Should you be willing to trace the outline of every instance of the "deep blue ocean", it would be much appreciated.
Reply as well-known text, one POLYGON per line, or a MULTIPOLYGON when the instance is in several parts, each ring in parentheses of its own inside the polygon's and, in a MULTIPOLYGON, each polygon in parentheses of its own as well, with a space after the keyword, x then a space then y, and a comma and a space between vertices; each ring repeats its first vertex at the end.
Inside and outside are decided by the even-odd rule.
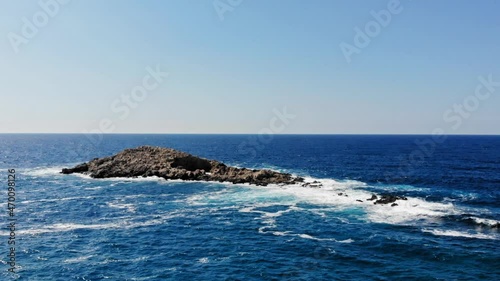
POLYGON ((247 135, 107 135, 93 142, 83 135, 0 135, 0 208, 2 224, 0 244, 1 280, 466 280, 500 280, 500 136, 450 136, 438 143, 430 136, 280 135, 263 137, 247 135), (124 179, 92 179, 84 176, 59 174, 60 169, 142 145, 152 145, 173 148, 240 167, 273 169, 321 181, 325 187, 275 186, 261 187, 215 183, 168 181, 156 178, 124 179), (16 179, 16 274, 9 273, 8 182, 8 169, 15 169, 16 179), (407 196, 407 201, 398 201, 398 206, 376 205, 366 200, 373 194, 393 194, 407 196))

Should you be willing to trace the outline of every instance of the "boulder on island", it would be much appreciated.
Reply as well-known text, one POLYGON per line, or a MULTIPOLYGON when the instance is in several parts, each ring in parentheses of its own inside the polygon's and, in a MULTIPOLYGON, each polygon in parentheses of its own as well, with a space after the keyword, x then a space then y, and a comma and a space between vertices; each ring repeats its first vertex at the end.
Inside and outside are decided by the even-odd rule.
POLYGON ((170 180, 178 179, 192 181, 206 181, 229 182, 237 184, 246 183, 262 186, 266 186, 269 184, 302 184, 305 179, 286 173, 281 173, 269 170, 258 170, 243 168, 239 168, 227 166, 223 163, 194 156, 187 153, 168 148, 148 146, 142 146, 134 149, 127 149, 113 156, 102 158, 96 158, 87 163, 80 164, 72 168, 63 169, 61 173, 66 174, 78 173, 88 175, 93 178, 136 177, 144 177, 155 176, 170 180))
MULTIPOLYGON (((390 204, 395 202, 398 200, 407 200, 407 198, 403 196, 391 195, 382 195, 381 198, 375 201, 374 204, 390 204)), ((394 207, 395 205, 393 204, 392 206, 394 207)), ((397 204, 396 205, 397 207, 397 204)))

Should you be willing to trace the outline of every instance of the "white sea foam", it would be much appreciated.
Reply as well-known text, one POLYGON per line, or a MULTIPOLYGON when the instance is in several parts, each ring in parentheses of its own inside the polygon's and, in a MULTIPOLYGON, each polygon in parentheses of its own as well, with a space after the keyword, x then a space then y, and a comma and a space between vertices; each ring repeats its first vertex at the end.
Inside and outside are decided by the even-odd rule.
POLYGON ((29 204, 43 202, 58 202, 63 201, 82 200, 93 199, 98 197, 100 196, 81 196, 77 197, 68 197, 60 198, 46 199, 32 200, 28 200, 19 202, 19 204, 29 204))
POLYGON ((375 204, 368 200, 374 193, 365 190, 367 184, 357 181, 339 181, 331 179, 324 179, 306 178, 307 182, 318 181, 322 184, 321 188, 304 187, 300 185, 271 185, 264 187, 255 186, 233 185, 226 189, 213 192, 206 192, 194 195, 188 199, 188 203, 194 205, 207 205, 219 203, 231 204, 236 207, 240 206, 240 212, 249 212, 260 213, 263 225, 259 230, 262 234, 272 230, 280 235, 285 232, 275 230, 275 218, 293 210, 289 209, 271 213, 257 209, 261 207, 280 206, 288 206, 295 209, 298 203, 306 203, 316 205, 320 207, 315 213, 322 217, 326 216, 325 211, 343 211, 358 210, 360 218, 376 223, 405 224, 411 225, 417 222, 422 223, 428 222, 432 223, 444 216, 463 213, 452 203, 430 202, 420 198, 410 197, 405 200, 397 200, 397 206, 375 204))
POLYGON ((285 236, 289 235, 289 232, 288 231, 284 232, 278 231, 273 231, 272 234, 276 236, 285 236))
MULTIPOLYGON (((306 239, 318 241, 330 241, 338 243, 352 243, 355 241, 352 239, 338 240, 334 238, 318 238, 308 234, 298 234, 292 233, 289 231, 281 232, 283 231, 273 231, 272 234, 276 236, 294 236, 302 238, 302 239, 306 239)), ((264 233, 268 233, 266 232, 261 232, 264 233)))
POLYGON ((323 241, 327 240, 325 241, 329 241, 332 239, 320 239, 307 234, 299 234, 297 235, 301 238, 315 240, 319 241, 323 240, 323 241))
POLYGON ((352 239, 342 240, 340 241, 334 238, 319 238, 312 236, 308 234, 298 234, 291 231, 278 231, 277 228, 279 228, 276 221, 277 218, 290 212, 299 211, 304 211, 304 209, 300 208, 293 204, 287 207, 287 209, 274 212, 270 212, 261 210, 262 208, 276 206, 283 206, 283 202, 272 202, 268 203, 258 203, 251 206, 241 208, 239 211, 245 213, 256 213, 261 215, 259 219, 263 226, 258 229, 258 232, 262 234, 266 234, 270 233, 276 236, 287 236, 298 237, 304 239, 314 240, 319 241, 330 241, 340 243, 350 243, 354 241, 352 239))
POLYGON ((88 256, 84 256, 68 259, 67 259, 62 262, 67 263, 79 263, 85 261, 86 261, 92 257, 94 256, 92 255, 86 255, 88 256))
POLYGON ((134 213, 136 212, 136 208, 134 204, 126 203, 122 203, 108 202, 107 205, 108 206, 112 208, 122 209, 126 209, 129 212, 134 213))
POLYGON ((198 261, 198 263, 204 264, 209 263, 209 258, 205 258, 207 257, 203 258, 200 258, 198 261))
POLYGON ((460 237, 468 238, 485 239, 498 240, 498 235, 490 234, 478 233, 464 232, 452 230, 427 229, 422 229, 423 232, 430 233, 437 236, 441 236, 460 237))
POLYGON ((62 166, 56 166, 52 167, 39 167, 31 169, 23 170, 20 171, 21 175, 23 174, 34 177, 45 177, 49 176, 60 175, 60 173, 64 167, 62 166))
POLYGON ((450 203, 429 202, 419 198, 413 198, 409 197, 408 200, 399 200, 395 203, 399 205, 391 208, 391 204, 383 205, 374 205, 372 201, 367 201, 373 194, 363 189, 367 184, 354 181, 343 182, 332 180, 318 180, 323 184, 323 188, 307 188, 300 186, 272 187, 274 191, 286 195, 291 195, 298 200, 294 202, 305 202, 325 206, 329 206, 337 210, 351 209, 353 207, 362 209, 366 214, 366 218, 370 221, 380 223, 402 224, 409 223, 420 220, 433 220, 439 217, 458 213, 456 207, 450 203))
POLYGON ((107 259, 103 261, 98 263, 99 264, 107 264, 120 262, 121 263, 131 263, 131 264, 146 260, 150 257, 148 256, 143 256, 133 259, 107 259))
POLYGON ((500 225, 500 221, 491 219, 486 219, 475 217, 471 217, 471 219, 475 221, 477 224, 481 224, 491 226, 496 226, 500 225))
POLYGON ((367 217, 370 221, 380 223, 403 224, 410 224, 416 221, 427 221, 431 222, 443 216, 457 214, 461 212, 452 204, 448 203, 429 202, 422 199, 408 197, 407 200, 399 200, 395 203, 399 205, 392 208, 389 204, 385 205, 373 205, 366 206, 367 213, 367 217))
POLYGON ((99 190, 105 188, 105 186, 97 186, 95 187, 87 187, 83 189, 85 190, 99 190))
POLYGON ((21 230, 17 232, 22 235, 34 235, 46 233, 59 232, 65 232, 80 229, 100 229, 115 228, 119 227, 119 224, 109 223, 111 224, 97 224, 87 225, 83 224, 65 223, 56 223, 58 224, 49 225, 36 229, 21 230))
MULTIPOLYGON (((172 218, 183 216, 181 213, 172 213, 170 214, 162 214, 143 217, 144 221, 138 221, 140 217, 116 218, 112 222, 93 224, 62 223, 43 226, 38 228, 26 229, 19 230, 17 233, 21 235, 36 235, 48 233, 66 232, 75 230, 88 229, 92 230, 107 229, 129 229, 163 224, 167 221, 172 218)), ((8 235, 6 231, 1 231, 0 235, 8 235)))

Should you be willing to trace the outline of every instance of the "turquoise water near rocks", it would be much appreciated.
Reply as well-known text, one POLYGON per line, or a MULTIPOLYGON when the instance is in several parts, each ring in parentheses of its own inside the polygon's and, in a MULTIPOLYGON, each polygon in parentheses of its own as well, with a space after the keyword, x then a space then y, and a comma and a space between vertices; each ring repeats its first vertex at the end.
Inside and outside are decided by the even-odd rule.
POLYGON ((106 135, 97 146, 83 135, 0 135, 0 166, 3 190, 0 202, 2 223, 7 226, 7 169, 16 169, 16 274, 9 273, 9 229, 1 228, 1 280, 400 280, 500 280, 499 220, 500 214, 500 136, 449 136, 443 144, 432 143, 432 136, 330 136, 282 135, 264 139, 249 135, 106 135), (124 149, 141 145, 155 145, 173 148, 241 167, 266 168, 291 173, 323 182, 324 188, 306 188, 298 186, 276 186, 260 187, 215 183, 171 181, 155 178, 95 180, 84 176, 59 174, 60 169, 99 157, 111 155, 124 149), (367 199, 373 194, 405 195, 408 201, 398 201, 396 207, 375 205, 367 199), (415 141, 427 144, 422 148, 415 141))

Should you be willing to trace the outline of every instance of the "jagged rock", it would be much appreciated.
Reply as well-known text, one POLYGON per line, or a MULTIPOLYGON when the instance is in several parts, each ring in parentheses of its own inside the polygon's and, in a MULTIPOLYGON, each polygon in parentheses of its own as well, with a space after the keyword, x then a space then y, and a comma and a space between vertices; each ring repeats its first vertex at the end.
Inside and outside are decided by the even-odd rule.
POLYGON ((365 199, 369 201, 375 200, 379 199, 378 198, 374 193, 370 199, 365 199))
POLYGON ((75 167, 71 169, 63 169, 62 172, 63 174, 76 173, 82 173, 87 172, 89 168, 86 162, 82 164, 78 165, 75 167))
POLYGON ((375 201, 374 204, 388 204, 396 202, 398 200, 407 200, 407 198, 406 197, 402 197, 394 195, 382 195, 381 198, 375 201))
POLYGON ((143 177, 156 176, 168 179, 174 179, 239 183, 246 183, 263 186, 270 184, 291 184, 304 183, 304 179, 300 177, 295 177, 290 174, 276 172, 268 170, 255 170, 243 168, 230 167, 220 162, 197 157, 174 149, 148 146, 143 146, 133 149, 127 149, 113 156, 102 158, 96 158, 87 163, 80 164, 73 168, 63 169, 61 173, 66 174, 79 173, 86 174, 94 178, 133 177, 143 177))
POLYGON ((357 199, 359 200, 355 200, 358 202, 362 202, 364 201, 357 199))
POLYGON ((302 186, 305 187, 316 188, 320 188, 324 186, 320 183, 319 183, 311 182, 313 183, 305 182, 307 183, 303 183, 302 186))
POLYGON ((396 203, 394 203, 390 206, 393 207, 398 206, 398 204, 396 203))
POLYGON ((310 182, 307 182, 301 185, 304 187, 319 188, 323 187, 323 183, 322 185, 321 182, 315 180, 315 181, 308 183, 310 182))

